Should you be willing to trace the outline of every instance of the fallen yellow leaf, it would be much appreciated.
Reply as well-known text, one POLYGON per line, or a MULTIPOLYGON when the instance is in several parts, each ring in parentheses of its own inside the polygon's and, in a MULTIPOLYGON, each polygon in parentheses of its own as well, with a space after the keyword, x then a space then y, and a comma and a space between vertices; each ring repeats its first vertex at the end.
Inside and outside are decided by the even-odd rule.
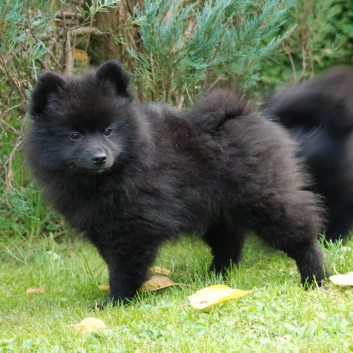
POLYGON ((108 292, 110 291, 110 287, 108 282, 100 285, 98 285, 99 290, 103 292, 108 292))
POLYGON ((26 291, 27 294, 39 293, 43 293, 45 292, 44 288, 40 288, 42 287, 38 288, 28 288, 26 291))
POLYGON ((145 281, 142 285, 139 290, 139 292, 152 291, 153 291, 171 286, 176 284, 168 277, 156 275, 157 276, 151 276, 149 280, 145 281))
POLYGON ((352 286, 353 288, 353 272, 350 272, 346 274, 339 274, 333 275, 329 277, 330 281, 336 285, 341 286, 352 286))
MULTIPOLYGON (((168 287, 176 285, 181 285, 188 286, 185 284, 179 283, 175 283, 168 277, 156 275, 155 276, 151 276, 148 280, 143 283, 139 289, 139 292, 154 291, 168 287)), ((109 283, 105 283, 105 284, 98 285, 99 290, 103 292, 109 292, 110 288, 109 283)))
POLYGON ((151 269, 153 273, 160 275, 164 275, 168 276, 171 275, 171 271, 160 266, 153 266, 151 269))
POLYGON ((209 287, 202 289, 190 296, 188 298, 192 306, 199 309, 202 309, 217 303, 240 297, 245 296, 253 292, 255 290, 245 291, 237 289, 233 289, 227 286, 223 285, 214 285, 209 287))
POLYGON ((74 327, 74 329, 78 331, 83 334, 90 333, 99 330, 103 330, 107 328, 107 327, 103 321, 99 319, 91 317, 88 317, 81 321, 79 324, 75 325, 68 325, 74 327))

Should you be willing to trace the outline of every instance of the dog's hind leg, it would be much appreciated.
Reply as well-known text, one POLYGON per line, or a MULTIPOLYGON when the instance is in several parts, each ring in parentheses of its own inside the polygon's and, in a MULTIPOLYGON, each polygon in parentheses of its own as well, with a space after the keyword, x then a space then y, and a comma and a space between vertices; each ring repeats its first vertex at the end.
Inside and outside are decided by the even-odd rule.
POLYGON ((205 242, 211 247, 213 258, 210 268, 211 271, 215 271, 217 273, 222 273, 233 264, 237 265, 241 259, 242 248, 243 248, 245 237, 245 232, 239 229, 235 229, 235 227, 229 227, 223 224, 213 225, 213 226, 209 228, 204 237, 205 242))

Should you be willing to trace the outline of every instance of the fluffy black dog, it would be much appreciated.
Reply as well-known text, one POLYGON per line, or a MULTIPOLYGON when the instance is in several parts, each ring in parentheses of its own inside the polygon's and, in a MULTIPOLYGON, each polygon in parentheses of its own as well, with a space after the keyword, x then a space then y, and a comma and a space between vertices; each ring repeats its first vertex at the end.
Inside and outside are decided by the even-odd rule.
POLYGON ((179 233, 197 232, 210 246, 213 254, 212 269, 220 273, 232 263, 238 264, 246 234, 253 231, 277 249, 283 250, 296 261, 303 282, 316 280, 320 283, 325 275, 322 251, 316 243, 317 233, 321 226, 322 212, 320 201, 308 188, 308 180, 298 161, 294 144, 280 126, 261 117, 252 115, 250 106, 236 95, 227 91, 216 91, 203 97, 190 112, 180 112, 165 105, 154 106, 136 103, 129 88, 129 79, 120 62, 110 61, 94 71, 81 76, 66 76, 48 72, 40 76, 31 100, 30 111, 33 121, 26 138, 25 148, 27 157, 35 176, 44 187, 46 195, 54 206, 78 232, 82 232, 97 248, 109 267, 110 294, 108 301, 116 302, 132 298, 147 276, 149 267, 153 263, 159 247, 164 240, 177 237, 179 233))
POLYGON ((315 80, 292 86, 274 95, 269 103, 269 114, 280 118, 281 123, 288 128, 301 147, 301 153, 305 158, 316 182, 316 190, 324 196, 327 208, 328 226, 326 230, 326 240, 334 241, 346 237, 353 228, 353 70, 346 68, 335 68, 315 80))

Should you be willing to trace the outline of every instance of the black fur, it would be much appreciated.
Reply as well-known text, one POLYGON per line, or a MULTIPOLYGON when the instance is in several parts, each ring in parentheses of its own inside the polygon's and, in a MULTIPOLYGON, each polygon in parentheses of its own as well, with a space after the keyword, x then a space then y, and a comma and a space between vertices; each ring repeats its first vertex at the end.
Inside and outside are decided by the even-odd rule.
POLYGON ((283 125, 288 128, 301 147, 301 153, 305 158, 316 182, 316 190, 324 196, 327 209, 328 225, 326 231, 326 240, 336 241, 347 236, 353 228, 353 70, 346 68, 334 68, 322 76, 312 81, 292 86, 274 95, 269 103, 269 115, 278 117, 283 125))
POLYGON ((322 211, 319 199, 307 190, 308 181, 300 166, 293 143, 280 126, 252 113, 249 105, 232 92, 220 90, 207 95, 189 112, 180 112, 165 105, 153 106, 137 103, 128 89, 128 78, 119 62, 108 62, 93 72, 80 76, 66 76, 50 73, 42 74, 32 96, 30 111, 33 121, 26 138, 25 147, 27 158, 36 178, 44 187, 46 195, 56 209, 63 214, 71 226, 84 234, 97 248, 109 267, 110 279, 110 300, 115 302, 132 298, 144 280, 162 242, 184 233, 196 232, 210 245, 214 257, 211 268, 220 273, 232 263, 238 264, 246 234, 253 231, 276 248, 284 251, 297 262, 302 282, 317 280, 319 284, 325 276, 322 252, 315 240, 322 221, 322 211))

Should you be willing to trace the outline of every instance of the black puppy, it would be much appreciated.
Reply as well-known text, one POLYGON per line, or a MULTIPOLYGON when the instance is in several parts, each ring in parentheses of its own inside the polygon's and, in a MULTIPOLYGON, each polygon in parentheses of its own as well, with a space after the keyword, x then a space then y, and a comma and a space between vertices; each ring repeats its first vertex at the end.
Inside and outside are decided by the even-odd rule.
POLYGON ((56 209, 63 214, 71 226, 84 234, 97 248, 109 267, 110 296, 108 300, 115 302, 132 298, 147 276, 149 266, 153 263, 159 247, 164 240, 177 237, 181 233, 197 232, 210 246, 214 257, 211 268, 220 273, 232 263, 238 264, 246 234, 253 231, 276 248, 284 251, 297 262, 302 282, 323 281, 325 271, 322 252, 315 239, 321 226, 322 212, 320 201, 308 188, 308 179, 296 156, 296 147, 282 127, 259 116, 254 116, 248 104, 230 91, 216 91, 203 97, 190 112, 180 112, 165 105, 155 106, 136 102, 129 88, 129 79, 120 62, 112 61, 103 65, 96 70, 81 76, 65 76, 50 72, 42 74, 32 95, 30 111, 33 121, 26 137, 25 149, 28 160, 35 176, 44 188, 47 197, 56 209))
POLYGON ((353 70, 346 68, 335 68, 315 80, 292 86, 285 90, 277 93, 269 101, 269 115, 278 117, 283 125, 289 129, 292 135, 301 147, 301 153, 305 158, 316 182, 316 190, 324 196, 327 208, 328 226, 326 230, 326 240, 336 241, 347 236, 353 227, 353 70))

